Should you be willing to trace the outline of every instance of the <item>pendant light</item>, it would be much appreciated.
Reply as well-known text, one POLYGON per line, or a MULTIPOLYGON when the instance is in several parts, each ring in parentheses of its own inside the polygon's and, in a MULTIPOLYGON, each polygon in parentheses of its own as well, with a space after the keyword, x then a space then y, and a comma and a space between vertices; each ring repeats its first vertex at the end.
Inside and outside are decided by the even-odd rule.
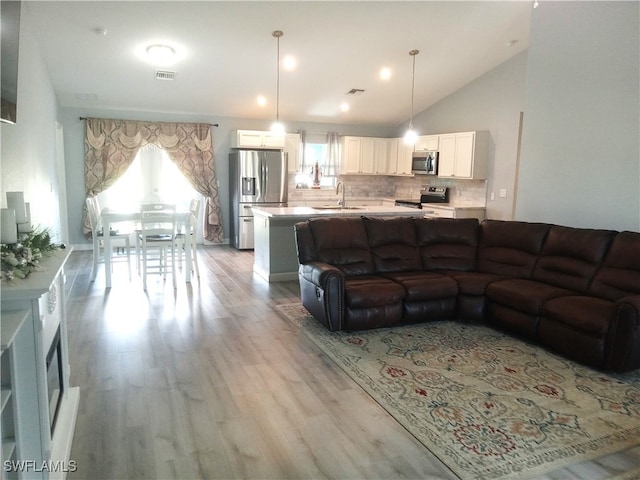
POLYGON ((275 122, 271 125, 271 132, 279 134, 284 134, 284 125, 280 123, 279 116, 279 104, 280 82, 280 39, 284 34, 281 30, 276 30, 272 32, 272 36, 277 39, 277 70, 276 93, 276 118, 275 122))
POLYGON ((408 53, 413 59, 412 84, 411 95, 411 115, 408 129, 404 137, 404 143, 412 145, 416 143, 417 139, 417 134, 413 127, 414 105, 415 76, 415 69, 416 55, 419 54, 419 50, 413 50, 408 53))

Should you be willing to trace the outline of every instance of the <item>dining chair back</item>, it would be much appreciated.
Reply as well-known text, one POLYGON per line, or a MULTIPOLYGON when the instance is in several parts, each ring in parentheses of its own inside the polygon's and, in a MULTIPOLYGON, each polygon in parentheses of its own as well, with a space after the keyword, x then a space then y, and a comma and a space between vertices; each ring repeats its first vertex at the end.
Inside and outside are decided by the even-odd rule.
MULTIPOLYGON (((99 204, 96 197, 86 197, 87 211, 90 223, 92 235, 93 252, 92 267, 90 277, 90 281, 94 281, 96 277, 98 263, 103 263, 105 254, 104 249, 104 234, 101 219, 101 212, 99 208, 99 204)), ((130 247, 129 233, 120 233, 116 231, 110 230, 110 239, 112 248, 123 249, 127 259, 129 279, 131 280, 130 247), (124 246, 120 246, 116 241, 124 242, 124 246)))
POLYGON ((167 273, 171 272, 174 289, 176 288, 175 255, 176 224, 175 205, 156 203, 154 204, 145 204, 141 206, 139 244, 142 261, 142 273, 144 290, 147 290, 147 276, 151 274, 161 274, 165 280, 167 273))
POLYGON ((197 235, 200 213, 200 205, 201 203, 199 199, 192 199, 189 208, 189 223, 185 227, 185 232, 179 232, 176 238, 176 244, 178 251, 178 263, 182 265, 182 254, 186 240, 190 242, 190 258, 186 259, 191 270, 195 272, 197 277, 199 277, 199 268, 197 258, 197 235))

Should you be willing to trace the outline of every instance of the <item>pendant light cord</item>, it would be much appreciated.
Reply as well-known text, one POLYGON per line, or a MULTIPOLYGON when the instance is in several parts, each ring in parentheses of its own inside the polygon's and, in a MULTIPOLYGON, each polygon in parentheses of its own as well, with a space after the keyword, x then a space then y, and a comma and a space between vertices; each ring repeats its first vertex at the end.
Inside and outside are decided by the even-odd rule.
POLYGON ((409 129, 413 129, 414 106, 414 102, 415 80, 415 74, 416 56, 419 52, 419 50, 411 50, 409 53, 413 58, 412 80, 411 101, 411 115, 410 120, 409 129))
POLYGON ((280 38, 284 33, 278 29, 271 34, 276 38, 277 42, 277 69, 276 102, 276 123, 279 123, 279 103, 280 81, 280 38))

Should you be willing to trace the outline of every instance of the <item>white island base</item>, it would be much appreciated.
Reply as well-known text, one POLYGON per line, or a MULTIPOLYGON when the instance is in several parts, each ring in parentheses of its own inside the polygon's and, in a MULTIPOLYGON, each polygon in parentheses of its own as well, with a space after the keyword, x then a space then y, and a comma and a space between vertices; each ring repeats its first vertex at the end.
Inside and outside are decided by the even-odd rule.
POLYGON ((336 208, 290 207, 253 207, 254 221, 254 273, 271 283, 295 280, 298 278, 298 264, 294 228, 294 224, 313 218, 343 216, 392 216, 423 217, 424 213, 420 209, 392 206, 364 206, 344 209, 336 208))

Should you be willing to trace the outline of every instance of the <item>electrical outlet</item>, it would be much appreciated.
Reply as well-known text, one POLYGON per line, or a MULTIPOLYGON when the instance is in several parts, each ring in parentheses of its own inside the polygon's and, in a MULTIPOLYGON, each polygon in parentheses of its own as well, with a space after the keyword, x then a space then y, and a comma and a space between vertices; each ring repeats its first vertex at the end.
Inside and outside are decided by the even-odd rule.
POLYGON ((500 190, 499 194, 501 198, 506 198, 507 196, 507 189, 500 189, 500 190))

